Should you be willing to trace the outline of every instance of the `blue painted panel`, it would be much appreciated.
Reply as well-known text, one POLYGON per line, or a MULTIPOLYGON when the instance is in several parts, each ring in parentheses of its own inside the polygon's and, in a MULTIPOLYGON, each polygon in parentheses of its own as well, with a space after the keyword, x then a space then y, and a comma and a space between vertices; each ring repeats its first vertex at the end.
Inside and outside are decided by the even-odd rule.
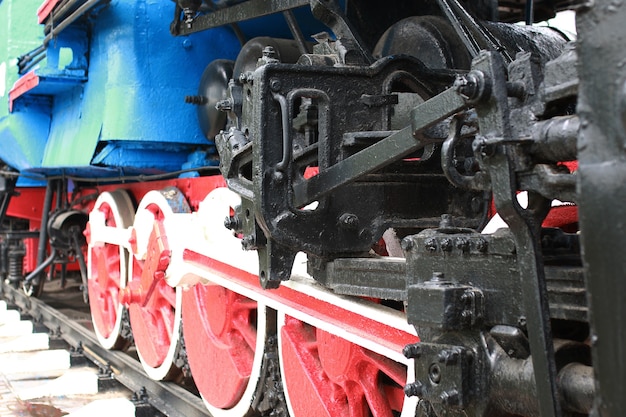
MULTIPOLYGON (((235 59, 240 49, 240 44, 229 26, 201 32, 185 37, 173 37, 168 31, 174 8, 174 2, 158 0, 113 0, 90 19, 90 28, 74 23, 47 46, 47 58, 35 71, 41 82, 16 102, 16 111, 0 122, 0 156, 16 168, 37 175, 74 174, 111 177, 127 174, 175 171, 216 164, 215 152, 198 127, 195 106, 183 103, 186 95, 195 95, 204 68, 215 59, 235 59)), ((281 14, 243 24, 248 37, 257 34, 290 35, 281 14)), ((28 6, 24 1, 8 0, 14 10, 28 6)), ((31 20, 22 23, 27 26, 33 26, 35 14, 31 20)), ((298 14, 311 14, 304 8, 298 14)))
POLYGON ((156 167, 164 170, 179 169, 193 148, 180 146, 173 153, 170 144, 204 145, 208 144, 198 127, 195 107, 184 103, 184 96, 196 94, 198 81, 206 64, 217 58, 235 58, 240 45, 229 28, 221 28, 184 38, 173 38, 168 31, 172 13, 172 3, 156 1, 115 1, 95 19, 91 44, 89 71, 89 81, 81 88, 55 100, 51 133, 42 165, 48 167, 87 165, 91 163, 115 166, 137 166, 156 167), (136 144, 144 142, 142 159, 141 147, 136 144), (132 141, 126 148, 122 141, 132 141))

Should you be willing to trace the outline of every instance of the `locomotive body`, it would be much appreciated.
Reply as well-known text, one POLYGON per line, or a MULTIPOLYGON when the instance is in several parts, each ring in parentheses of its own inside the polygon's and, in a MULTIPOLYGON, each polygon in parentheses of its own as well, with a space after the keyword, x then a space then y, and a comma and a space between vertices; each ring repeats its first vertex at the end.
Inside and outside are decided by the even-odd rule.
POLYGON ((626 411, 622 394, 624 339, 619 322, 622 303, 622 164, 624 52, 619 48, 625 7, 616 1, 577 5, 580 38, 573 43, 560 31, 531 25, 573 5, 529 0, 525 3, 442 0, 415 3, 323 0, 229 1, 181 0, 170 2, 117 0, 1 1, 0 7, 7 36, 5 107, 0 114, 1 203, 0 275, 36 297, 44 289, 45 275, 66 277, 68 268, 81 277, 98 339, 108 349, 125 349, 133 342, 146 372, 154 379, 170 379, 196 387, 212 416, 524 416, 616 416, 626 411), (43 34, 15 26, 29 10, 43 27, 43 34), (11 61, 16 45, 22 46, 15 75, 11 61), (525 19, 526 26, 505 23, 525 19))

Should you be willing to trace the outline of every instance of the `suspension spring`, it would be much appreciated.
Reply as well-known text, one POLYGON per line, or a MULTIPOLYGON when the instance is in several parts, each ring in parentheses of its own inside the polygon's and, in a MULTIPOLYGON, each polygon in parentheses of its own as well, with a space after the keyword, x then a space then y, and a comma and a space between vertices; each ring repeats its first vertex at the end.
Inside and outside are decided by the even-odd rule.
POLYGON ((20 282, 24 277, 24 267, 23 262, 25 255, 25 250, 21 241, 16 245, 12 246, 8 253, 8 274, 7 279, 11 282, 20 282))
POLYGON ((3 280, 7 278, 8 266, 8 254, 9 246, 6 240, 2 240, 0 243, 0 276, 3 280))

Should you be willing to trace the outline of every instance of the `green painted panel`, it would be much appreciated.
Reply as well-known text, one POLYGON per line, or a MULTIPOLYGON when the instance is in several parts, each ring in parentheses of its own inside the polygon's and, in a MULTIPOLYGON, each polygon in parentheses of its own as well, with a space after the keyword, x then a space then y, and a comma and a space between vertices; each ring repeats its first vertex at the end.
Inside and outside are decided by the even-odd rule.
POLYGON ((0 118, 8 113, 8 93, 18 77, 16 62, 18 57, 41 45, 43 38, 43 27, 38 24, 37 11, 43 0, 0 0, 0 118))

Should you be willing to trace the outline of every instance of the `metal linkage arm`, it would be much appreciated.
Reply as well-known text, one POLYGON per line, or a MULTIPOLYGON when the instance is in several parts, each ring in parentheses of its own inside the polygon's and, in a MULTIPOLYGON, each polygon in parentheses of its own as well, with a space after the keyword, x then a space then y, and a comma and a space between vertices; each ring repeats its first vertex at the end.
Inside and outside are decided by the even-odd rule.
POLYGON ((309 4, 309 0, 252 0, 232 6, 221 9, 202 15, 197 16, 190 22, 183 26, 179 20, 179 16, 175 16, 175 20, 172 22, 171 31, 173 35, 178 36, 186 35, 197 32, 258 17, 281 12, 299 7, 304 6, 309 4))
POLYGON ((419 137, 416 133, 441 121, 467 107, 469 103, 458 93, 458 89, 455 85, 416 107, 412 111, 412 124, 334 165, 308 180, 295 184, 293 188, 295 207, 302 207, 337 189, 341 186, 348 184, 367 174, 371 173, 400 159, 411 153, 433 142, 425 138, 419 137))
POLYGON ((535 379, 537 388, 539 409, 541 417, 558 417, 562 416, 557 385, 557 376, 548 302, 546 279, 539 237, 542 215, 546 213, 550 206, 550 201, 534 193, 529 195, 529 209, 522 209, 517 202, 516 195, 518 190, 515 166, 517 156, 510 116, 506 83, 506 72, 502 57, 496 53, 483 51, 473 63, 473 69, 484 73, 489 94, 477 102, 476 106, 482 138, 477 142, 490 143, 482 154, 481 168, 485 169, 490 175, 494 199, 498 212, 509 225, 516 244, 522 294, 535 379))

